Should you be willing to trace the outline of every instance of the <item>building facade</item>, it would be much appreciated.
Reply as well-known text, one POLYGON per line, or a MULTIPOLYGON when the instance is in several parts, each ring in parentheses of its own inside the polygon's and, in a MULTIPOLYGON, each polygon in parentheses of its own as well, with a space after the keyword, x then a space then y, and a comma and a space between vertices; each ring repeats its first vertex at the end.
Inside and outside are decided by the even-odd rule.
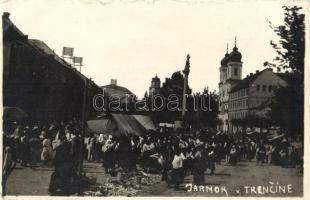
POLYGON ((86 108, 88 113, 92 114, 94 110, 92 104, 92 97, 100 91, 99 87, 89 79, 74 68, 60 57, 42 41, 34 39, 29 39, 28 36, 20 31, 9 18, 9 13, 3 13, 2 19, 3 37, 3 107, 18 107, 27 113, 30 119, 42 121, 47 120, 51 121, 70 120, 74 117, 80 118, 82 113, 84 89, 86 81, 88 82, 88 95, 86 108))
POLYGON ((274 90, 280 86, 286 86, 287 84, 285 80, 281 78, 284 74, 274 73, 270 68, 260 71, 257 70, 256 73, 251 73, 242 80, 242 62, 241 60, 242 56, 235 44, 233 51, 229 54, 226 51, 225 57, 221 60, 219 90, 219 104, 220 112, 218 116, 221 121, 223 122, 220 129, 225 132, 231 132, 233 129, 231 121, 234 119, 244 119, 247 115, 252 114, 263 116, 270 110, 267 105, 274 93, 274 90))
POLYGON ((219 109, 220 111, 218 116, 219 118, 223 123, 221 127, 222 131, 226 132, 229 128, 229 114, 228 116, 229 108, 229 93, 232 88, 241 80, 242 72, 242 55, 238 50, 236 42, 232 52, 228 54, 228 48, 224 57, 221 61, 221 65, 219 69, 220 71, 219 93, 219 109))
POLYGON ((241 119, 245 117, 250 114, 261 115, 259 116, 264 116, 268 110, 268 106, 267 106, 271 99, 274 94, 274 90, 280 86, 285 86, 288 84, 269 68, 261 71, 257 71, 255 74, 252 73, 238 83, 229 93, 229 101, 228 118, 230 122, 233 119, 241 119))

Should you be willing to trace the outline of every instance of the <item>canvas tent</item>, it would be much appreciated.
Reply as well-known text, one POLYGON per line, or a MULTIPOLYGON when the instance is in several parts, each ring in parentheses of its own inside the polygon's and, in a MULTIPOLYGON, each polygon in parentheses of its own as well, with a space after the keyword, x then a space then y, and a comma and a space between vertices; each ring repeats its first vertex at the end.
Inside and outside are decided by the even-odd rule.
POLYGON ((112 119, 108 117, 104 117, 106 118, 95 119, 87 121, 88 128, 90 131, 95 133, 98 134, 102 133, 105 134, 117 135, 118 133, 117 126, 113 119, 112 119))
POLYGON ((153 130, 155 131, 156 129, 154 124, 150 117, 151 116, 143 115, 132 115, 139 123, 145 130, 153 130))
POLYGON ((88 127, 92 132, 99 134, 101 133, 106 134, 110 134, 115 136, 124 135, 128 135, 132 134, 136 135, 140 135, 146 130, 155 130, 155 126, 151 120, 148 116, 140 115, 135 115, 137 116, 120 113, 113 113, 108 116, 106 116, 102 118, 95 119, 87 121, 88 127))
POLYGON ((121 133, 125 135, 133 134, 136 135, 140 135, 142 134, 142 130, 140 124, 136 121, 134 117, 130 115, 119 113, 113 113, 112 116, 115 121, 116 121, 117 125, 118 128, 121 133))

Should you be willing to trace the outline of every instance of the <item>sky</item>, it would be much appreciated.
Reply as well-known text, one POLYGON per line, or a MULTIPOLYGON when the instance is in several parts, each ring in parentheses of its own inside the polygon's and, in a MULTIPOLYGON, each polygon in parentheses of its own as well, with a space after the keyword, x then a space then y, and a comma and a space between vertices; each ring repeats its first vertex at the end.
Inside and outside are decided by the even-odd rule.
POLYGON ((235 36, 237 36, 237 46, 242 54, 243 70, 242 78, 251 72, 264 69, 263 62, 272 60, 276 55, 270 44, 270 40, 278 41, 278 37, 269 26, 268 19, 275 25, 282 25, 284 16, 282 7, 285 1, 255 1, 251 0, 243 1, 233 0, 229 1, 177 0, 52 0, 0 0, 1 10, 10 12, 10 18, 21 31, 32 39, 38 39, 43 41, 61 56, 62 46, 74 47, 74 56, 83 56, 83 62, 82 73, 91 78, 100 86, 109 84, 111 79, 117 79, 118 85, 125 86, 139 97, 143 96, 148 89, 152 78, 157 74, 162 82, 174 72, 184 69, 187 54, 191 54, 191 70, 189 76, 189 85, 195 92, 202 91, 204 87, 208 87, 212 90, 218 90, 220 60, 222 59, 226 51, 226 46, 228 42, 230 52, 234 45, 235 36))

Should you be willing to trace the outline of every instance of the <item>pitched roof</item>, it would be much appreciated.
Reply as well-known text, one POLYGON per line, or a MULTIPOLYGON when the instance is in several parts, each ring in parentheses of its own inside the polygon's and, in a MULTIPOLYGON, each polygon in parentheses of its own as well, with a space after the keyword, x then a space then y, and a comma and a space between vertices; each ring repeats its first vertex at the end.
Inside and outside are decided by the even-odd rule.
MULTIPOLYGON (((58 62, 61 66, 66 68, 72 70, 72 72, 78 76, 83 80, 92 80, 88 78, 83 74, 73 67, 67 62, 54 52, 47 44, 40 40, 34 39, 28 39, 28 36, 23 33, 9 18, 10 14, 8 12, 4 12, 2 16, 3 26, 3 34, 4 34, 10 29, 14 31, 20 37, 24 38, 24 39, 23 43, 29 46, 33 49, 39 54, 45 56, 52 56, 53 59, 58 62)), ((91 82, 96 86, 94 87, 100 88, 92 81, 91 82)))
POLYGON ((110 93, 108 94, 113 94, 117 93, 122 94, 133 94, 130 90, 124 87, 112 84, 108 85, 107 85, 100 87, 106 89, 106 92, 110 93))
POLYGON ((292 79, 292 74, 288 73, 274 73, 283 80, 287 82, 290 82, 292 79))
POLYGON ((54 56, 55 59, 59 62, 67 67, 72 68, 70 64, 69 64, 64 60, 57 55, 46 43, 40 40, 34 39, 28 39, 28 41, 32 46, 40 51, 43 51, 45 54, 54 56))
POLYGON ((120 98, 121 102, 125 103, 130 99, 126 99, 130 97, 127 95, 134 95, 131 91, 124 87, 112 84, 109 85, 101 86, 102 89, 104 89, 108 96, 112 96, 113 95, 115 97, 120 98))
POLYGON ((53 56, 54 59, 63 66, 71 70, 81 78, 84 80, 88 79, 85 75, 80 72, 75 68, 71 66, 71 65, 62 58, 55 53, 46 43, 40 40, 34 39, 28 39, 28 43, 37 50, 46 55, 50 55, 53 56))
POLYGON ((264 71, 266 70, 264 70, 259 72, 258 72, 254 74, 250 75, 245 78, 241 80, 231 89, 229 93, 235 92, 245 88, 249 87, 252 82, 264 71))
POLYGON ((10 19, 10 17, 9 19, 10 13, 6 12, 4 12, 2 16, 3 28, 3 34, 5 34, 10 28, 15 31, 18 35, 23 36, 28 36, 26 35, 19 29, 18 28, 10 19))

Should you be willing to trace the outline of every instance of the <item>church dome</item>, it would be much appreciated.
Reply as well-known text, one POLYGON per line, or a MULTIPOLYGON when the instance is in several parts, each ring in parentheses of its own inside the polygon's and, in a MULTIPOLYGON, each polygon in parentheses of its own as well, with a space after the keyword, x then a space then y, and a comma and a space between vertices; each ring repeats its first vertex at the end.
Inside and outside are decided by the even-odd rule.
POLYGON ((229 60, 229 55, 227 52, 224 57, 221 61, 221 66, 227 66, 227 64, 229 60))
POLYGON ((234 50, 229 54, 229 56, 228 60, 231 62, 241 62, 242 54, 239 52, 237 47, 236 46, 232 49, 234 50))

